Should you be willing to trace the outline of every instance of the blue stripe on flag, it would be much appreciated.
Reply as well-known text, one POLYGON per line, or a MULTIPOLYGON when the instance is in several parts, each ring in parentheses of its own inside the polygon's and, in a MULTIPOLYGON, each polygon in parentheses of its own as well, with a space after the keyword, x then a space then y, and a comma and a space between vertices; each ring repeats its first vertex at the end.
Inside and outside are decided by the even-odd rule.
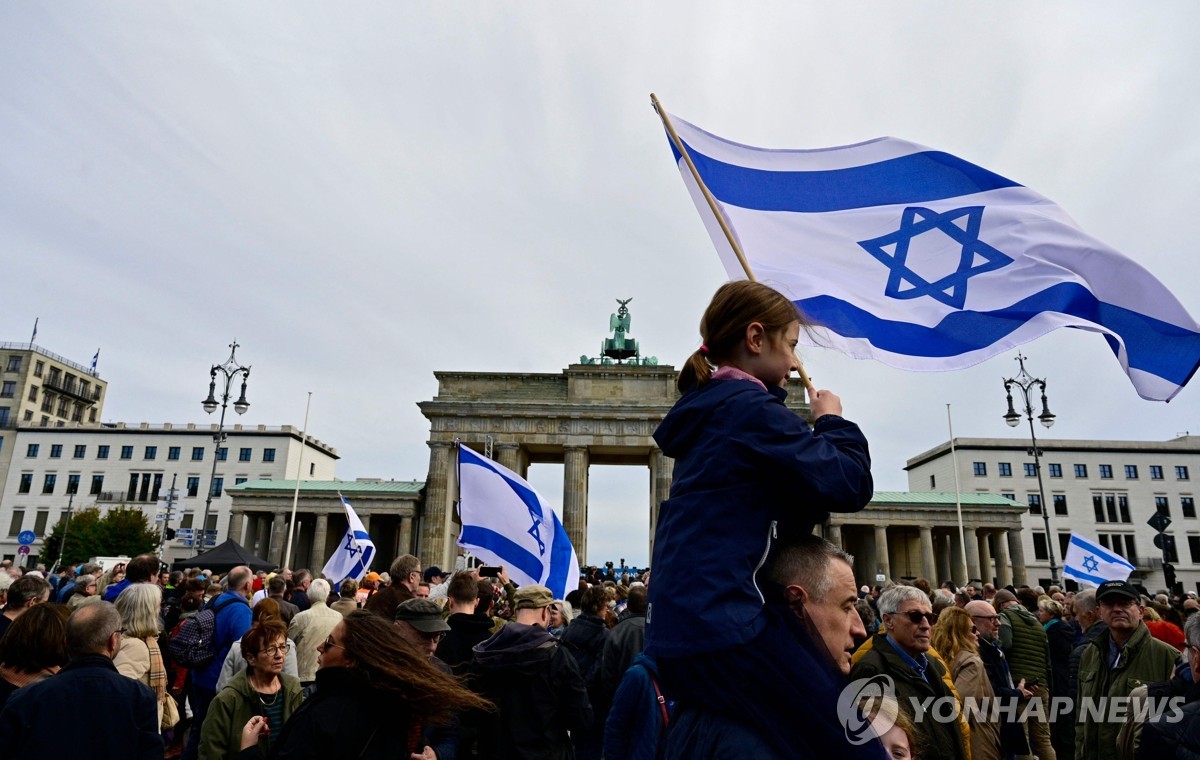
POLYGON ((1110 553, 1102 547, 1091 543, 1080 538, 1077 536, 1073 535, 1069 543, 1075 545, 1088 552, 1096 555, 1108 563, 1121 565, 1132 570, 1135 569, 1133 565, 1125 559, 1119 556, 1110 553))
POLYGON ((369 544, 362 549, 359 559, 346 574, 346 578, 360 578, 369 567, 374 553, 374 546, 368 533, 364 531, 353 531, 353 538, 357 541, 365 541, 369 544))
POLYGON ((557 514, 552 513, 554 535, 550 559, 550 569, 545 584, 552 592, 556 598, 564 598, 566 593, 576 587, 570 583, 578 580, 579 568, 572 566, 571 559, 573 551, 573 547, 567 535, 564 527, 559 520, 557 514))
MULTIPOLYGON (((774 171, 729 164, 700 153, 684 142, 689 154, 708 189, 722 203, 753 210, 816 213, 885 205, 921 203, 1022 185, 946 152, 926 151, 861 166, 834 170, 808 171, 774 171)), ((672 141, 671 147, 678 163, 681 157, 672 141)))
POLYGON ((511 565, 532 578, 541 578, 544 567, 541 560, 521 546, 495 531, 477 526, 464 525, 459 540, 460 544, 470 544, 489 551, 505 559, 511 565))
POLYGON ((1063 571, 1064 575, 1068 575, 1078 580, 1090 583, 1097 586, 1110 580, 1082 572, 1070 566, 1066 566, 1063 571))
POLYGON ((964 310, 949 314, 935 327, 882 319, 848 302, 829 296, 820 296, 795 302, 806 316, 845 337, 867 338, 875 347, 898 354, 928 357, 954 356, 991 346, 1042 312, 1057 312, 1085 319, 1108 328, 1123 338, 1130 367, 1155 375, 1180 386, 1185 385, 1200 365, 1188 357, 1200 356, 1200 335, 1181 327, 1117 306, 1101 302, 1086 288, 1076 283, 1060 283, 1030 296, 1004 309, 986 312, 964 310))

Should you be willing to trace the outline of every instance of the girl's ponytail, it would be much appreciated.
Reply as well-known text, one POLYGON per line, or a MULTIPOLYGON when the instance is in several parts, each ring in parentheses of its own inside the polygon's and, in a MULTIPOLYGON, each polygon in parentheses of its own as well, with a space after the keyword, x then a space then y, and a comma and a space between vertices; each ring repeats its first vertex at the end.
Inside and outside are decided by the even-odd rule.
POLYGON ((712 367, 707 358, 706 351, 703 346, 686 359, 677 377, 677 388, 681 393, 685 393, 692 388, 703 384, 709 380, 712 372, 712 367))

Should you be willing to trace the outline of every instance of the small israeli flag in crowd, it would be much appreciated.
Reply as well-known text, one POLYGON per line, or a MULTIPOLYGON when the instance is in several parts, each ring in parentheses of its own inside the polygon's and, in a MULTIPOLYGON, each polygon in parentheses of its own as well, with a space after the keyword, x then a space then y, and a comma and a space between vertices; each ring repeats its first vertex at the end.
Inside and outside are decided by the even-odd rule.
POLYGON ((801 340, 909 370, 949 370, 967 368, 1063 326, 1103 334, 1141 397, 1169 401, 1200 367, 1200 327, 1162 283, 1138 264, 1082 231, 1061 208, 1032 189, 947 153, 889 137, 841 147, 813 150, 769 150, 730 142, 677 118, 671 121, 716 207, 715 213, 673 141, 671 147, 685 183, 731 279, 747 276, 720 223, 729 228, 756 279, 780 290, 828 334, 815 337, 802 332, 801 340))
POLYGON ((1072 579, 1083 585, 1097 587, 1104 582, 1113 580, 1126 581, 1135 567, 1123 557, 1091 540, 1072 532, 1064 561, 1064 576, 1072 579))
POLYGON ((339 493, 338 495, 346 511, 348 526, 344 537, 322 570, 325 577, 329 579, 335 589, 343 581, 349 578, 359 582, 369 569, 375 550, 372 540, 349 502, 339 493))
POLYGON ((504 565, 509 578, 519 585, 539 584, 548 587, 556 598, 563 598, 568 590, 575 590, 579 576, 579 560, 558 516, 545 500, 522 478, 510 470, 459 444, 459 478, 460 494, 459 515, 463 526, 458 543, 489 565, 504 565))

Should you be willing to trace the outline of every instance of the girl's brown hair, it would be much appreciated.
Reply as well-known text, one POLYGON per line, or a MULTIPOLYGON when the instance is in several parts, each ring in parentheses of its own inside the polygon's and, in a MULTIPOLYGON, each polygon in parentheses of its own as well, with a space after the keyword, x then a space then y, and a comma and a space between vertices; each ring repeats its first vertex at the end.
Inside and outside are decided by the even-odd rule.
POLYGON ((960 607, 948 607, 941 612, 931 634, 931 645, 943 659, 947 667, 951 667, 959 652, 965 650, 977 655, 978 648, 971 636, 971 629, 974 624, 970 614, 960 607))
POLYGON ((762 324, 766 333, 774 339, 793 322, 800 321, 802 326, 808 324, 793 303, 777 291, 763 284, 745 280, 728 282, 717 290, 703 316, 700 325, 701 347, 687 358, 677 378, 677 386, 680 392, 685 392, 708 381, 714 368, 729 359, 744 336, 747 328, 753 321, 762 324))
POLYGON ((344 652, 354 663, 350 666, 365 675, 372 689, 387 692, 402 698, 417 719, 423 723, 444 724, 452 720, 455 715, 471 709, 493 710, 494 706, 463 686, 458 680, 431 665, 427 657, 412 647, 392 622, 365 610, 354 610, 342 620, 345 628, 344 652))

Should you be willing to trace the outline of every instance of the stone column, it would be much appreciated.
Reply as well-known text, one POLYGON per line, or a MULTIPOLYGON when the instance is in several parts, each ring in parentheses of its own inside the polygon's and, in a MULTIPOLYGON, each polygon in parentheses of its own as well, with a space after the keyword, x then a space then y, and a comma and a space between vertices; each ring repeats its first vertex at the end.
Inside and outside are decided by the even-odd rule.
POLYGON ((672 480, 674 460, 664 455, 661 450, 655 449, 652 453, 650 459, 650 518, 649 522, 651 567, 653 563, 654 539, 660 507, 662 502, 668 499, 672 480))
POLYGON ((287 521, 287 515, 281 511, 275 513, 271 526, 270 539, 270 545, 267 560, 270 563, 278 567, 282 561, 282 555, 286 541, 287 521))
POLYGON ((996 539, 996 573, 998 588, 1012 584, 1012 570, 1009 559, 1007 530, 1000 530, 995 533, 996 539))
POLYGON ((250 552, 260 557, 262 556, 255 544, 260 540, 259 519, 258 513, 250 512, 245 518, 247 524, 245 537, 246 541, 244 545, 250 552))
POLYGON ((826 539, 840 548, 844 548, 843 544, 842 527, 839 523, 835 523, 831 520, 828 524, 826 539))
POLYGON ((452 442, 428 442, 431 450, 429 472, 427 480, 422 527, 418 555, 425 567, 432 565, 443 567, 450 566, 449 545, 451 497, 450 484, 453 457, 452 442))
POLYGON ((520 468, 519 445, 515 443, 496 443, 494 447, 496 451, 496 461, 503 466, 515 472, 519 472, 520 468))
POLYGON ((935 537, 936 547, 935 551, 937 564, 938 584, 947 580, 951 580, 953 577, 951 558, 952 551, 950 534, 942 533, 935 537))
POLYGON ((1020 586, 1028 583, 1023 545, 1022 528, 1008 530, 1008 546, 1013 573, 1012 582, 1014 586, 1020 586))
POLYGON ((328 516, 330 515, 326 512, 318 512, 315 516, 315 523, 310 554, 312 558, 311 563, 314 567, 319 563, 323 567, 325 562, 329 559, 327 552, 328 516))
POLYGON ((932 528, 929 526, 919 526, 920 538, 922 575, 930 581, 932 586, 938 585, 936 561, 934 553, 933 542, 932 528))
POLYGON ((240 545, 244 546, 242 539, 244 524, 244 514, 241 510, 231 511, 227 533, 227 537, 240 545))
POLYGON ((989 542, 990 531, 980 528, 977 532, 978 539, 979 561, 981 574, 980 577, 983 583, 993 582, 994 576, 992 570, 991 552, 989 542))
POLYGON ((891 579, 891 573, 888 546, 887 530, 885 526, 875 526, 874 530, 875 542, 876 568, 875 572, 883 574, 887 579, 891 579))
POLYGON ((964 536, 966 564, 967 575, 962 584, 970 583, 974 579, 980 577, 979 562, 979 547, 975 529, 964 527, 964 536))
POLYGON ((400 519, 399 540, 397 550, 397 556, 410 553, 411 551, 413 527, 413 518, 408 516, 402 516, 400 519))
POLYGON ((370 513, 359 513, 356 509, 356 513, 360 520, 363 526, 364 531, 366 531, 369 535, 370 531, 370 520, 371 516, 370 513))
POLYGON ((588 452, 585 446, 566 446, 564 450, 564 495, 563 499, 564 527, 580 561, 586 563, 588 472, 588 452))

